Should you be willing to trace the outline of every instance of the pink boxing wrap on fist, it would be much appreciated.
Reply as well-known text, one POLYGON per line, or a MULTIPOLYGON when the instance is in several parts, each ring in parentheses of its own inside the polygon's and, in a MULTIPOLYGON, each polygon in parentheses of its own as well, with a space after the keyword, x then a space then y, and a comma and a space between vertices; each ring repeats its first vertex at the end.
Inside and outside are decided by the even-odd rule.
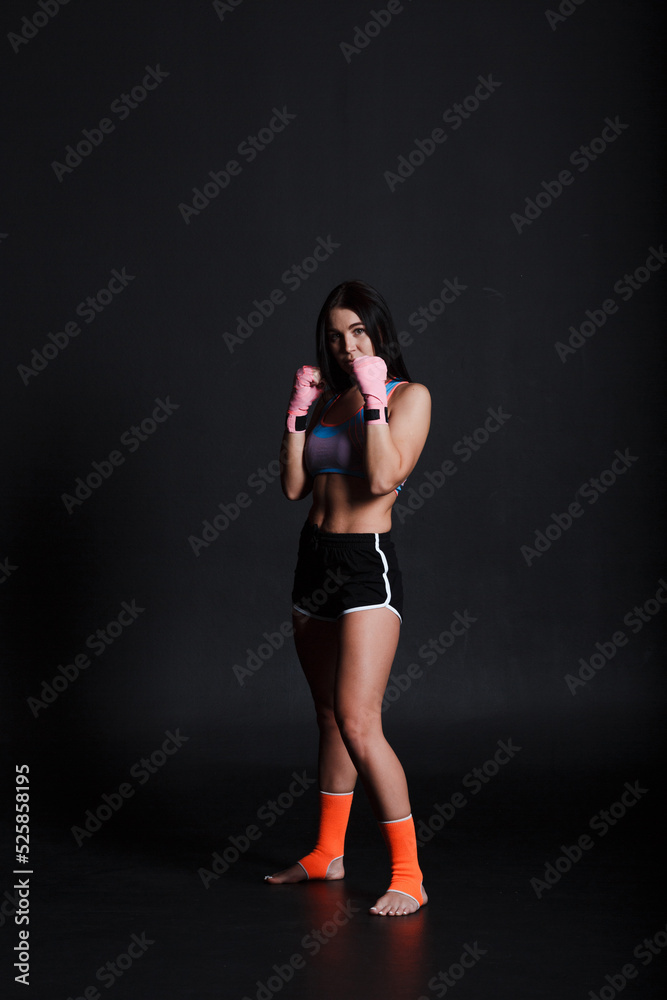
POLYGON ((313 384, 314 379, 319 377, 319 370, 313 366, 306 365, 299 368, 296 373, 291 397, 288 406, 286 422, 286 427, 289 432, 305 433, 306 428, 308 411, 313 402, 320 396, 324 389, 323 383, 313 384))
POLYGON ((384 424, 388 422, 386 385, 387 369, 385 361, 377 356, 364 356, 353 361, 353 373, 364 399, 364 421, 384 424))

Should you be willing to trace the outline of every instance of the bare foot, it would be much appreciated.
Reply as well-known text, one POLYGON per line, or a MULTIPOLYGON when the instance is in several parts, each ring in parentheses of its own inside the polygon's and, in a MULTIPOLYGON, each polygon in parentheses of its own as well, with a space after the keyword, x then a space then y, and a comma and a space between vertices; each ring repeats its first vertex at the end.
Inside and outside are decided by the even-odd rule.
MULTIPOLYGON (((375 915, 388 916, 393 916, 406 915, 415 912, 420 908, 417 900, 408 894, 392 890, 388 890, 384 895, 379 898, 374 906, 370 908, 369 912, 375 915)), ((427 903, 428 899, 422 883, 421 887, 421 891, 423 898, 423 905, 427 903)))
MULTIPOLYGON (((298 863, 271 876, 265 876, 264 880, 272 884, 283 884, 300 882, 308 879, 305 869, 298 863)), ((343 857, 333 860, 329 865, 326 873, 325 880, 335 880, 342 879, 345 874, 343 862, 343 857)))

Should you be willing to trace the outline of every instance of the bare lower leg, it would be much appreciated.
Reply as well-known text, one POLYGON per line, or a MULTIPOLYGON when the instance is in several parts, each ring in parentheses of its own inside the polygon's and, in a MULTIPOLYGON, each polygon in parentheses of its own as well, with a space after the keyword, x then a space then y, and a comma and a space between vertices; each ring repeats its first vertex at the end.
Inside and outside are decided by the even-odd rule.
MULTIPOLYGON (((367 793, 378 822, 385 824, 405 820, 411 813, 406 777, 400 761, 382 732, 381 704, 398 640, 398 623, 391 611, 383 609, 356 613, 347 617, 342 631, 336 694, 337 719, 346 746, 367 793)), ((392 846, 392 872, 409 869, 411 875, 408 879, 396 877, 399 888, 389 890, 378 899, 370 912, 379 915, 401 915, 413 912, 427 901, 417 860, 414 826, 403 825, 403 847, 395 857, 392 846), (394 861, 401 856, 402 860, 394 870, 394 861)))
MULTIPOLYGON (((336 623, 324 623, 295 613, 294 619, 295 641, 300 661, 310 687, 316 709, 319 729, 318 777, 320 790, 335 794, 349 793, 355 788, 357 772, 342 739, 333 713, 334 691, 338 652, 338 627, 336 623)), ((271 876, 267 876, 266 881, 272 884, 304 881, 308 876, 301 864, 295 864, 271 876)), ((326 880, 341 879, 344 875, 343 858, 332 859, 327 869, 326 880)))
MULTIPOLYGON (((405 820, 411 813, 407 783, 403 767, 382 732, 380 719, 362 721, 360 726, 351 733, 346 733, 350 755, 356 765, 359 776, 367 793, 375 815, 379 823, 392 825, 397 821, 405 820)), ((380 897, 370 909, 372 914, 384 916, 406 915, 413 912, 427 902, 427 896, 421 883, 411 891, 389 890, 380 897)), ((416 851, 412 863, 412 868, 417 870, 416 851)))
MULTIPOLYGON (((346 749, 335 721, 332 717, 330 720, 321 720, 318 773, 320 790, 338 795, 353 792, 356 781, 357 772, 346 749)), ((308 872, 301 864, 297 863, 271 876, 266 876, 265 881, 274 884, 299 882, 313 877, 312 870, 308 872)), ((342 856, 332 859, 324 876, 326 880, 335 880, 343 878, 345 873, 342 856)))
POLYGON ((407 816, 411 810, 407 782, 404 770, 396 754, 384 736, 379 721, 374 724, 369 721, 364 727, 364 733, 352 738, 348 746, 348 750, 367 794, 374 814, 378 821, 396 820, 407 816))
POLYGON ((331 711, 328 718, 320 719, 320 727, 318 761, 318 777, 320 789, 331 792, 341 793, 353 791, 357 780, 357 770, 351 759, 331 711))

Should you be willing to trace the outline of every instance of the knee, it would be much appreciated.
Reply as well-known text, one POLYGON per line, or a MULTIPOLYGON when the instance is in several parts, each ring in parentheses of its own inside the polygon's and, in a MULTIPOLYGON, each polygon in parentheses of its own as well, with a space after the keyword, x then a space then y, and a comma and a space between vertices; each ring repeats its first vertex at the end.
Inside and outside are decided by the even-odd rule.
POLYGON ((335 715, 337 724, 344 742, 349 749, 355 752, 358 756, 363 755, 365 749, 381 735, 381 728, 380 713, 366 709, 356 707, 350 710, 337 710, 335 715))
POLYGON ((339 731, 335 713, 332 706, 327 704, 316 704, 316 715, 319 731, 325 734, 339 731))

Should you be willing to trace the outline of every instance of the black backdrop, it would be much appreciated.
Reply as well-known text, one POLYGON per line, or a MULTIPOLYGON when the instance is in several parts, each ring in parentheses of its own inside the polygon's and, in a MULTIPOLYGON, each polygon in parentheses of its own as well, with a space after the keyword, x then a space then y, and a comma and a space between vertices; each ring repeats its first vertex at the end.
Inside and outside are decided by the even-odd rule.
MULTIPOLYGON (((7 646, 15 667, 4 680, 10 789, 14 759, 31 763, 37 824, 72 851, 72 826, 177 727, 190 739, 152 784, 198 800, 202 762, 213 761, 218 793, 235 767, 253 761, 289 766, 314 760, 310 699, 286 633, 296 537, 308 507, 282 498, 275 462, 294 369, 314 360, 314 321, 323 298, 341 279, 361 277, 384 292, 402 332, 408 369, 432 391, 433 421, 427 446, 398 502, 393 527, 407 590, 405 622, 387 699, 387 729, 410 747, 426 720, 434 736, 420 748, 426 769, 453 768, 445 733, 463 733, 471 763, 489 750, 476 732, 507 736, 506 720, 543 735, 525 767, 585 770, 600 761, 657 750, 658 644, 667 593, 661 531, 661 298, 665 252, 659 163, 662 27, 658 2, 561 3, 418 0, 387 4, 280 2, 34 4, 9 0, 3 5, 4 179, 0 226, 5 284, 2 389, 5 404, 3 582, 7 646)), ((113 844, 121 817, 98 836, 113 844)))

